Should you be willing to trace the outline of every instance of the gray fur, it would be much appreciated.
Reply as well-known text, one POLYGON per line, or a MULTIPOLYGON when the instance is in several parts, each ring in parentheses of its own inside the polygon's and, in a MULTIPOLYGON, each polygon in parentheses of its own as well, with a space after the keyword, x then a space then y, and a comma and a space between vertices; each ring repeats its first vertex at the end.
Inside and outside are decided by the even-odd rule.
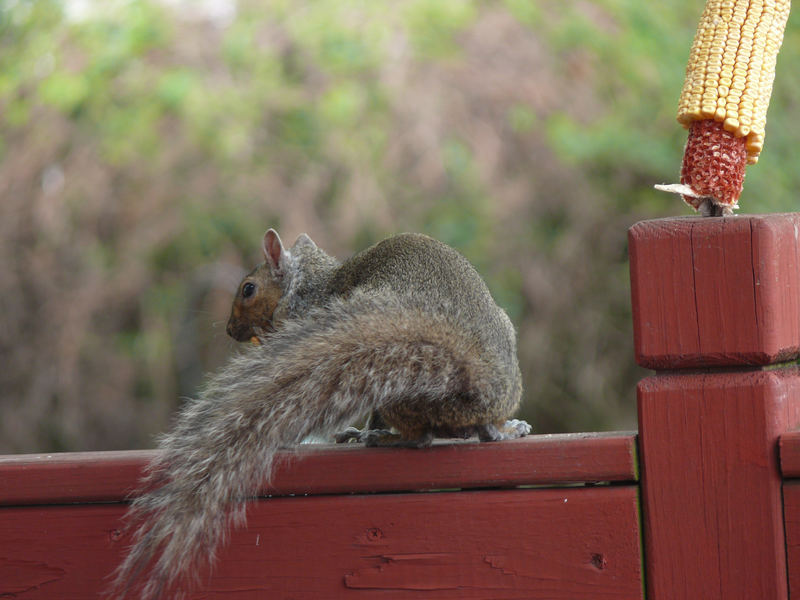
POLYGON ((245 522, 245 504, 271 476, 277 449, 291 447, 310 435, 330 436, 376 410, 406 445, 423 445, 436 432, 476 432, 486 440, 521 436, 530 430, 516 424, 504 434, 503 424, 519 405, 521 386, 513 328, 504 312, 493 302, 485 285, 469 263, 449 247, 426 237, 406 234, 373 247, 341 265, 305 239, 290 250, 292 274, 276 330, 261 337, 261 345, 247 347, 208 381, 198 398, 184 405, 171 432, 160 438, 161 452, 149 467, 140 495, 133 500, 128 516, 134 531, 132 548, 117 572, 114 591, 121 596, 135 592, 149 600, 188 584, 201 565, 211 565, 231 526, 245 522), (146 570, 149 574, 141 584, 136 582, 146 570))

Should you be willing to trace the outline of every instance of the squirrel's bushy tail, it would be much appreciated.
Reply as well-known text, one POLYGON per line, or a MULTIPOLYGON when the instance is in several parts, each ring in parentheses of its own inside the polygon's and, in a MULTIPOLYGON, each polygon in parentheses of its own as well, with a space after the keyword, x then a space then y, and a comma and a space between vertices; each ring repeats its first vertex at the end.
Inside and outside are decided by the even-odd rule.
POLYGON ((398 402, 470 397, 489 406, 497 405, 497 395, 510 395, 508 376, 482 355, 491 354, 467 333, 453 324, 458 318, 427 315, 401 299, 386 300, 355 293, 347 300, 334 302, 321 309, 311 310, 305 317, 284 323, 279 330, 263 338, 261 345, 248 347, 209 381, 198 399, 184 406, 172 431, 160 439, 161 454, 149 466, 142 494, 133 500, 129 513, 130 527, 134 529, 132 548, 116 573, 115 592, 122 597, 135 591, 144 598, 155 598, 196 573, 196 568, 213 562, 216 548, 225 541, 230 525, 244 523, 245 503, 270 476, 276 449, 299 443, 310 434, 330 435, 372 411, 398 402))

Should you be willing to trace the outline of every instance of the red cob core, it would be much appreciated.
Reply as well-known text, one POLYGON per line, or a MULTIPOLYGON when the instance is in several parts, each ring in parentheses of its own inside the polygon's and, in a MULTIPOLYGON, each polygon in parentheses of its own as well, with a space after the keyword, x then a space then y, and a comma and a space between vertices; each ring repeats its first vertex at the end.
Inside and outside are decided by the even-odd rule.
POLYGON ((746 137, 735 137, 733 133, 725 130, 722 123, 709 119, 692 122, 681 168, 681 183, 689 186, 699 197, 682 196, 685 201, 697 210, 708 199, 719 210, 736 208, 741 191, 747 162, 746 137))

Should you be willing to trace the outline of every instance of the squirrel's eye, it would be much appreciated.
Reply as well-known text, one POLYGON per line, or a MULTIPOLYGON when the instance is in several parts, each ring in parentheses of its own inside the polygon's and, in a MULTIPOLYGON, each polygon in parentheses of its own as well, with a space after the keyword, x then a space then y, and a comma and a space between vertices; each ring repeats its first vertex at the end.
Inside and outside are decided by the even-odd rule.
POLYGON ((242 297, 245 298, 252 296, 255 291, 256 287, 252 282, 248 282, 243 285, 241 293, 242 297))

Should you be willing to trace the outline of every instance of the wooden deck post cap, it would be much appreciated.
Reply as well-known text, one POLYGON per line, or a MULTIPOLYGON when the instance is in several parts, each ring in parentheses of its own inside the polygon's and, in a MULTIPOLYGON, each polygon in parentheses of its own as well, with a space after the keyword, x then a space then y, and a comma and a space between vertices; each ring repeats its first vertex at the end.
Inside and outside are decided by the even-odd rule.
POLYGON ((629 236, 632 306, 636 360, 642 366, 655 369, 774 364, 800 356, 800 213, 716 218, 684 217, 642 221, 630 228, 629 236))

